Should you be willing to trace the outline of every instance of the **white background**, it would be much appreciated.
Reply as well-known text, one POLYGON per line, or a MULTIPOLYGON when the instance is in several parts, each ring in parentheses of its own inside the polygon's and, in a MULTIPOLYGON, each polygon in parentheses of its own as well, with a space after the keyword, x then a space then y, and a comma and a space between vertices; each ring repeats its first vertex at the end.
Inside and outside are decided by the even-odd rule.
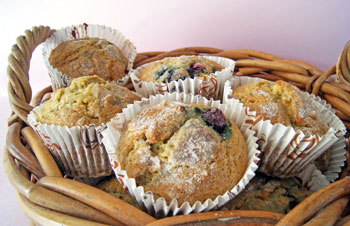
MULTIPOLYGON (((0 148, 4 148, 7 128, 6 120, 9 115, 10 109, 7 100, 7 79, 6 74, 7 60, 11 47, 15 42, 17 36, 24 34, 25 30, 38 25, 46 25, 58 29, 66 26, 84 23, 103 24, 119 30, 134 43, 138 51, 167 50, 188 46, 207 46, 225 49, 233 49, 244 48, 264 51, 284 58, 304 60, 325 70, 335 64, 339 53, 350 38, 350 1, 344 0, 287 0, 283 1, 275 0, 211 0, 178 0, 174 1, 156 0, 139 1, 131 0, 127 1, 81 0, 72 1, 64 0, 59 1, 19 0, 0 0, 0 102, 0 148)), ((15 190, 8 180, 1 166, 0 171, 0 213, 1 225, 29 225, 29 220, 20 209, 15 196, 15 190)), ((35 51, 31 63, 30 80, 34 93, 49 84, 48 74, 41 57, 41 47, 35 51)))

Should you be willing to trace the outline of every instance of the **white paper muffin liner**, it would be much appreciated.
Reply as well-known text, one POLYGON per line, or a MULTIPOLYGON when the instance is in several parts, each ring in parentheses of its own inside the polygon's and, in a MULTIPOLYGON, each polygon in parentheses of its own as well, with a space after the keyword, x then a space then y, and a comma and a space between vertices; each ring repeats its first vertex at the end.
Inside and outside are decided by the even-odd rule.
POLYGON ((149 213, 158 217, 173 215, 195 213, 212 210, 221 207, 239 193, 249 182, 254 177, 259 159, 257 156, 261 153, 257 149, 257 139, 254 135, 254 131, 251 130, 249 125, 244 122, 250 118, 245 114, 242 103, 238 103, 232 108, 226 105, 220 104, 220 101, 208 100, 202 96, 182 93, 167 93, 163 95, 152 96, 148 99, 142 99, 142 101, 137 101, 130 105, 108 123, 106 128, 102 133, 103 137, 102 141, 105 146, 111 162, 114 171, 117 178, 123 186, 128 188, 130 194, 138 202, 139 206, 149 213), (191 206, 188 202, 184 202, 180 207, 176 199, 173 199, 168 206, 166 200, 162 197, 154 200, 152 192, 145 192, 143 186, 137 186, 134 178, 129 178, 125 170, 121 170, 117 157, 116 150, 119 140, 124 128, 130 120, 144 109, 162 102, 163 100, 174 101, 182 101, 186 103, 196 103, 219 108, 222 110, 225 116, 233 120, 240 129, 246 140, 248 152, 248 166, 243 176, 238 184, 224 194, 219 196, 214 200, 209 199, 202 203, 198 201, 191 206))
MULTIPOLYGON (((86 37, 94 37, 104 39, 116 45, 122 52, 128 61, 127 70, 130 72, 133 66, 133 62, 136 56, 136 48, 132 42, 125 38, 123 34, 113 28, 107 27, 103 25, 89 24, 83 24, 75 26, 69 26, 56 31, 44 42, 42 50, 43 54, 44 61, 48 69, 51 80, 52 86, 54 90, 60 88, 66 87, 71 84, 72 78, 60 72, 52 66, 49 62, 49 58, 51 51, 55 48, 61 43, 70 40, 86 37)), ((117 81, 118 85, 124 86, 128 83, 129 79, 129 75, 127 73, 125 76, 117 81)))
MULTIPOLYGON (((307 136, 300 130, 295 131, 291 126, 286 126, 279 124, 272 125, 269 120, 263 120, 263 117, 257 115, 253 111, 249 115, 256 118, 250 122, 253 130, 257 132, 258 142, 262 151, 261 164, 258 170, 269 175, 283 178, 288 177, 295 176, 310 164, 324 152, 331 147, 331 163, 327 170, 323 173, 326 177, 328 181, 332 182, 337 178, 346 159, 345 154, 345 141, 344 136, 346 132, 346 128, 341 120, 337 117, 329 104, 314 95, 304 92, 302 93, 312 100, 312 103, 316 105, 322 121, 329 122, 330 127, 326 134, 322 136, 314 135, 307 136)), ((237 87, 245 84, 263 80, 264 79, 245 77, 236 77, 225 83, 223 98, 223 103, 232 104, 240 101, 232 97, 232 91, 237 87)))
POLYGON ((306 168, 301 171, 297 176, 298 177, 301 179, 302 183, 302 185, 312 193, 330 184, 330 181, 327 179, 325 175, 323 175, 321 171, 316 168, 315 164, 309 164, 306 168))
POLYGON ((49 149, 53 156, 60 166, 65 174, 71 177, 79 178, 107 176, 112 174, 112 170, 105 147, 102 143, 101 131, 106 127, 106 125, 92 126, 94 125, 86 126, 75 126, 71 127, 42 124, 37 121, 36 118, 35 112, 40 109, 44 105, 40 105, 32 110, 28 116, 28 122, 35 131, 43 140, 45 144, 49 149))
MULTIPOLYGON (((216 62, 224 67, 224 69, 211 74, 196 78, 188 78, 184 80, 173 81, 169 83, 151 82, 143 81, 138 78, 138 74, 146 67, 151 64, 155 63, 160 61, 155 61, 141 66, 131 72, 130 75, 131 80, 136 91, 145 97, 149 97, 150 95, 161 94, 168 92, 178 92, 191 93, 197 95, 201 95, 209 99, 209 98, 220 99, 224 86, 225 81, 231 78, 234 70, 235 65, 235 61, 227 58, 222 57, 206 56, 201 56, 216 62)), ((180 56, 183 57, 191 57, 189 56, 180 56)))

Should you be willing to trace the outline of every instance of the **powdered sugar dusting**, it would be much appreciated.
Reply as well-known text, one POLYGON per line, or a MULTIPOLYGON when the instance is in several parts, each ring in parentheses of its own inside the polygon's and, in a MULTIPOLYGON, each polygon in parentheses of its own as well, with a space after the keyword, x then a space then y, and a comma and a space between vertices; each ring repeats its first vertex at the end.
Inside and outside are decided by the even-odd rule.
MULTIPOLYGON (((167 142, 178 149, 171 150, 169 158, 163 163, 164 165, 160 174, 166 175, 160 183, 172 184, 178 186, 188 194, 191 194, 196 191, 197 184, 202 182, 208 175, 211 170, 215 168, 213 165, 218 152, 220 139, 212 130, 204 125, 197 119, 192 119, 187 121, 185 125, 167 142)), ((169 194, 170 196, 176 194, 169 194)))
POLYGON ((190 120, 180 129, 179 133, 175 134, 177 144, 174 144, 179 146, 179 150, 173 153, 169 160, 173 162, 173 164, 178 164, 179 160, 183 164, 203 164, 207 162, 212 160, 216 151, 214 150, 217 148, 219 140, 214 138, 217 136, 210 130, 205 128, 198 119, 193 119, 195 120, 190 120))
POLYGON ((252 95, 260 96, 265 97, 269 97, 269 94, 265 91, 261 89, 257 90, 254 90, 252 93, 252 95))
POLYGON ((179 102, 175 102, 170 104, 163 103, 157 108, 148 108, 143 111, 136 117, 130 122, 128 129, 130 136, 139 135, 144 133, 147 139, 151 143, 157 143, 160 139, 160 137, 164 137, 172 135, 172 128, 167 125, 174 124, 184 119, 183 103, 179 102))
POLYGON ((160 166, 160 160, 158 156, 155 156, 151 155, 151 150, 148 148, 138 148, 136 152, 137 156, 139 156, 139 159, 138 159, 140 163, 144 164, 149 166, 150 170, 155 171, 159 170, 160 166))
POLYGON ((264 105, 260 105, 260 110, 262 115, 263 114, 266 118, 267 119, 272 118, 277 116, 278 109, 278 105, 279 104, 271 102, 273 103, 271 103, 264 105))

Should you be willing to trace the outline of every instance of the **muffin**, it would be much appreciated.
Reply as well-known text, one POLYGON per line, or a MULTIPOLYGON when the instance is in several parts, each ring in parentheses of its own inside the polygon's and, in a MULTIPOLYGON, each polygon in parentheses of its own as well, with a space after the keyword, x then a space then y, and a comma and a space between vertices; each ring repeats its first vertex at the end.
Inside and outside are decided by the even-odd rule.
POLYGON ((235 62, 228 58, 208 56, 181 56, 177 57, 170 57, 157 61, 142 65, 129 74, 136 92, 143 96, 148 97, 155 94, 162 94, 166 92, 180 92, 191 93, 196 95, 199 94, 207 98, 220 99, 223 89, 224 83, 227 79, 232 78, 235 62))
POLYGON ((116 81, 124 77, 127 69, 128 61, 119 48, 112 43, 104 39, 85 37, 66 41, 61 43, 51 51, 49 58, 49 63, 60 72, 67 75, 68 77, 73 78, 90 75, 97 75, 104 79, 109 81, 114 80, 116 81))
POLYGON ((136 185, 144 187, 145 191, 151 191, 156 198, 163 197, 170 203, 175 198, 181 204, 187 201, 192 205, 197 201, 203 202, 208 199, 214 199, 236 185, 242 177, 247 166, 247 149, 244 137, 236 125, 230 120, 226 118, 220 109, 197 104, 187 104, 179 102, 164 102, 144 110, 128 123, 127 127, 121 137, 116 151, 121 168, 126 170, 128 176, 136 179, 136 185))
POLYGON ((96 187, 120 199, 136 207, 138 207, 137 203, 135 201, 129 194, 127 191, 127 189, 123 189, 122 185, 118 182, 117 178, 113 175, 105 178, 101 181, 94 187, 96 187))
POLYGON ((51 124, 61 126, 66 126, 70 127, 75 126, 93 125, 97 126, 106 123, 113 117, 129 104, 141 98, 126 88, 118 86, 115 82, 108 82, 101 78, 95 75, 92 76, 85 76, 74 79, 69 87, 58 89, 53 92, 50 99, 36 112, 37 121, 43 124, 51 124))
MULTIPOLYGON (((346 152, 341 148, 346 129, 343 123, 335 114, 330 105, 320 98, 302 91, 290 84, 283 81, 279 81, 273 82, 260 79, 245 77, 236 77, 225 84, 224 95, 224 103, 230 105, 237 102, 241 103, 252 113, 245 113, 253 118, 248 122, 256 133, 259 140, 259 145, 262 152, 259 171, 271 176, 285 178, 297 176, 306 167, 313 162, 329 149, 331 149, 332 155, 330 161, 325 161, 321 162, 323 169, 329 170, 330 180, 336 175, 342 164, 342 156, 346 152)), ((321 157, 329 156, 329 152, 321 157)))
POLYGON ((126 86, 129 80, 128 71, 132 70, 133 62, 136 56, 136 48, 130 41, 125 38, 123 34, 116 30, 106 26, 91 24, 83 24, 75 26, 69 26, 55 31, 49 38, 45 40, 42 51, 45 63, 48 69, 53 89, 65 88, 71 84, 72 79, 82 76, 97 75, 108 81, 115 81, 122 86, 126 86))
POLYGON ((50 99, 32 110, 28 116, 28 121, 33 129, 39 134, 63 170, 64 174, 71 177, 80 178, 94 178, 111 174, 112 170, 109 162, 108 155, 102 142, 101 131, 105 128, 105 124, 113 117, 129 104, 141 99, 139 97, 127 89, 119 86, 114 82, 107 82, 97 76, 85 76, 74 79, 69 87, 56 90, 53 92, 50 99))
POLYGON ((237 196, 226 205, 225 204, 225 209, 234 210, 255 210, 268 211, 286 214, 298 204, 311 194, 307 189, 303 187, 298 178, 295 177, 286 179, 274 178, 261 173, 257 173, 244 190, 237 196))
POLYGON ((166 58, 162 60, 150 64, 142 70, 140 72, 138 76, 141 80, 145 81, 154 82, 168 83, 172 81, 183 80, 187 78, 203 77, 205 75, 209 75, 218 71, 222 70, 224 67, 216 62, 207 58, 199 56, 190 56, 186 57, 176 57, 166 58))
POLYGON ((327 131, 329 127, 325 121, 321 120, 316 106, 312 104, 312 100, 304 96, 298 88, 284 81, 280 80, 275 82, 267 81, 263 81, 247 84, 239 87, 233 90, 232 95, 234 98, 238 99, 247 107, 252 111, 256 111, 256 115, 262 115, 264 120, 269 120, 273 124, 280 123, 286 126, 291 126, 296 130, 300 130, 308 135, 313 134, 324 135, 327 131))
POLYGON ((249 117, 244 114, 244 109, 240 103, 232 108, 217 101, 207 99, 202 96, 182 93, 167 93, 163 95, 155 95, 129 106, 109 122, 106 129, 102 133, 105 146, 113 169, 118 180, 122 185, 127 187, 130 194, 142 209, 157 217, 182 214, 197 213, 220 208, 242 190, 253 176, 257 166, 259 153, 254 133, 245 122, 249 117))

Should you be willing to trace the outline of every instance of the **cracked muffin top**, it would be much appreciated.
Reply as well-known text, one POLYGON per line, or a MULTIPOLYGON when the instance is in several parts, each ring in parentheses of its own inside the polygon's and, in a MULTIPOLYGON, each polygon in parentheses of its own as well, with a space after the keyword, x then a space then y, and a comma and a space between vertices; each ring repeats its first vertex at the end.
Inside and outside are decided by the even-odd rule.
POLYGON ((322 121, 316 106, 313 104, 311 99, 296 87, 286 82, 280 80, 275 82, 267 81, 263 81, 251 83, 238 87, 232 91, 232 96, 235 98, 240 100, 246 108, 247 106, 252 111, 256 111, 257 115, 262 115, 265 120, 270 120, 272 124, 280 123, 286 126, 291 126, 296 130, 300 130, 309 135, 314 134, 323 135, 328 131, 329 127, 326 122, 322 121))
POLYGON ((137 186, 143 186, 146 192, 152 192, 155 198, 164 197, 169 204, 172 199, 177 199, 179 205, 187 201, 192 205, 197 201, 203 202, 209 198, 213 200, 219 195, 223 195, 227 191, 232 189, 240 180, 246 169, 248 160, 246 142, 238 127, 229 118, 228 120, 220 109, 197 104, 190 104, 174 101, 164 102, 143 110, 128 123, 120 138, 116 151, 118 160, 122 169, 126 171, 129 178, 135 178, 137 186))
POLYGON ((75 78, 90 75, 97 75, 106 80, 117 80, 122 78, 125 76, 128 63, 127 59, 116 45, 104 39, 86 37, 86 38, 75 39, 63 42, 53 49, 49 57, 49 63, 60 72, 67 75, 68 77, 75 78))
POLYGON ((93 124, 96 126, 107 122, 129 104, 131 104, 135 101, 140 99, 138 96, 126 88, 118 86, 115 82, 109 82, 97 76, 85 76, 79 78, 73 79, 72 84, 68 87, 55 90, 52 94, 50 99, 46 102, 35 112, 36 116, 36 120, 43 124, 50 124, 69 127, 76 126, 90 125, 93 124))
POLYGON ((178 57, 173 57, 165 58, 162 60, 151 63, 142 70, 140 72, 138 76, 141 80, 145 81, 154 82, 168 82, 180 80, 184 80, 188 78, 202 77, 204 75, 208 75, 217 71, 224 69, 222 65, 219 64, 214 61, 201 56, 182 56, 178 57))

